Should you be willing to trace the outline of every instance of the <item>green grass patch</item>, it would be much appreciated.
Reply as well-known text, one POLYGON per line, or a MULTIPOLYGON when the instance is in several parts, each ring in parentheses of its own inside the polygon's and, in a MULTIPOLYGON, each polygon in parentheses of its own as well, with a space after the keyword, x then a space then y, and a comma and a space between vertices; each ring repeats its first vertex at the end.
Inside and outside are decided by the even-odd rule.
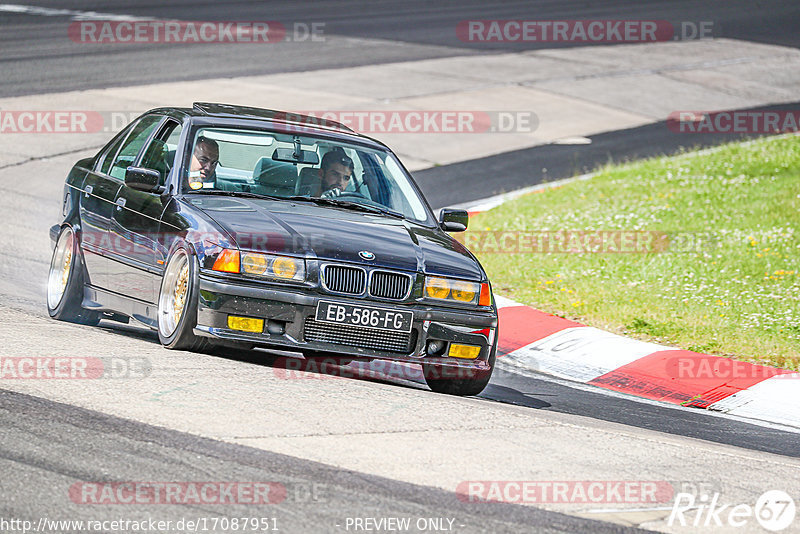
POLYGON ((727 145, 709 153, 658 158, 627 165, 607 167, 590 180, 570 183, 522 197, 474 217, 462 239, 478 256, 490 276, 495 292, 542 310, 630 336, 693 350, 799 370, 800 356, 800 137, 790 136, 727 145), (591 241, 569 241, 575 236, 597 236, 598 231, 640 232, 645 242, 638 253, 585 252, 591 241), (519 252, 515 240, 520 236, 550 236, 550 249, 530 247, 533 252, 519 252), (579 252, 553 252, 553 238, 566 231, 561 248, 579 252))

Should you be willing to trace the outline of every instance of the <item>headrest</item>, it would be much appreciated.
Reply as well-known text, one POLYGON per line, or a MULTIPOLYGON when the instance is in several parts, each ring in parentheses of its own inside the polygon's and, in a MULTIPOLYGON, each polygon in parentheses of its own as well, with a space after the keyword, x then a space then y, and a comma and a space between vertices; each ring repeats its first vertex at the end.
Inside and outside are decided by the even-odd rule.
POLYGON ((281 186, 294 188, 297 181, 298 175, 296 166, 290 163, 275 161, 269 157, 261 157, 254 168, 253 176, 256 183, 267 186, 281 186))

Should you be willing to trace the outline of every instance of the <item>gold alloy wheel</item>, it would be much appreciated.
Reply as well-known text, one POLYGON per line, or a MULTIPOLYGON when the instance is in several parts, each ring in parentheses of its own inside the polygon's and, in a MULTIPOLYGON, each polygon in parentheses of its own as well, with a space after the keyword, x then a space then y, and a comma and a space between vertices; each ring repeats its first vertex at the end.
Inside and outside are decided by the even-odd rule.
POLYGON ((189 289, 189 259, 185 250, 179 249, 170 260, 164 275, 159 298, 158 315, 158 326, 161 333, 165 338, 171 336, 176 330, 185 310, 189 289))
POLYGON ((181 271, 175 286, 173 301, 173 311, 176 323, 180 321, 185 305, 185 299, 187 291, 188 279, 188 264, 186 264, 181 271))
POLYGON ((73 260, 74 238, 74 233, 72 229, 68 227, 61 232, 55 248, 52 259, 48 278, 47 293, 47 298, 49 309, 54 310, 58 307, 62 300, 68 283, 71 272, 73 260))

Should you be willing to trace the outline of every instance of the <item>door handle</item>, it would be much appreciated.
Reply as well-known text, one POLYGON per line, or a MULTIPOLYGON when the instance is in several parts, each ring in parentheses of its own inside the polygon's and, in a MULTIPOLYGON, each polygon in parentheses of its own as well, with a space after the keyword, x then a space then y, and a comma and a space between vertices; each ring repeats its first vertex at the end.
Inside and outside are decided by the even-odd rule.
POLYGON ((89 185, 85 187, 85 197, 87 198, 91 195, 93 191, 93 186, 91 185, 89 185))
POLYGON ((117 206, 117 211, 121 210, 125 207, 126 203, 126 199, 124 198, 118 198, 115 203, 117 206))

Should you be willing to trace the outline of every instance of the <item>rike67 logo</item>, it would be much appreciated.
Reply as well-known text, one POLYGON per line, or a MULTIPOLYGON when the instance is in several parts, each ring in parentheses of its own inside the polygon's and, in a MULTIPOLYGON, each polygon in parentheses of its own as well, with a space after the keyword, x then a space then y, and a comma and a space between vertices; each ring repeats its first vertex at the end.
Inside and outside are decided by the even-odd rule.
POLYGON ((712 495, 705 493, 698 496, 691 493, 680 493, 676 494, 671 513, 667 521, 668 526, 695 527, 739 527, 752 526, 753 518, 764 529, 774 532, 782 531, 793 524, 796 514, 796 505, 791 496, 782 490, 770 490, 761 495, 754 504, 726 504, 721 502, 719 492, 712 495))

